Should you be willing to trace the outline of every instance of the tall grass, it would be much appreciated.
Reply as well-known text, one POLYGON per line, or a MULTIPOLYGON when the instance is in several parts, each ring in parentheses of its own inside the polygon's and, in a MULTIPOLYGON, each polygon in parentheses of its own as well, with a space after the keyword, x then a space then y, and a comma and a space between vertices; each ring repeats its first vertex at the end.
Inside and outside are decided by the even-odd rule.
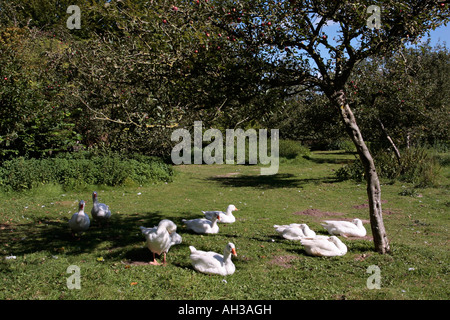
MULTIPOLYGON (((374 159, 377 171, 380 178, 384 178, 392 180, 397 180, 415 184, 418 187, 429 187, 438 186, 440 182, 441 170, 441 163, 445 164, 445 161, 440 161, 433 150, 423 147, 413 147, 401 151, 401 160, 399 164, 393 153, 388 150, 379 151, 375 154, 374 159)), ((336 176, 341 180, 346 180, 350 179, 360 181, 364 180, 364 169, 358 158, 353 163, 345 165, 336 171, 336 176)))

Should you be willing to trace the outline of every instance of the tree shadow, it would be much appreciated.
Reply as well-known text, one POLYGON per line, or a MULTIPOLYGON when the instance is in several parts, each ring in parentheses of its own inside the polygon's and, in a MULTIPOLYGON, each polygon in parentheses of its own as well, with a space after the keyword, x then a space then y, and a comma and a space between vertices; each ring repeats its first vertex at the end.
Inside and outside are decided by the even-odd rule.
POLYGON ((360 239, 354 238, 355 239, 345 240, 344 241, 348 248, 348 252, 356 253, 360 253, 375 252, 374 247, 373 240, 371 240, 363 238, 360 239))
POLYGON ((263 189, 286 188, 301 188, 305 185, 311 183, 335 183, 340 181, 336 178, 331 176, 331 177, 312 178, 302 179, 296 178, 295 174, 278 174, 274 175, 242 175, 230 177, 217 176, 205 178, 210 181, 214 181, 219 183, 226 187, 250 187, 263 189))
POLYGON ((357 154, 352 152, 315 152, 315 155, 320 155, 320 157, 308 156, 305 158, 308 159, 308 160, 318 164, 328 163, 333 164, 348 164, 353 162, 358 159, 357 154), (348 155, 348 156, 352 155, 355 157, 351 159, 345 159, 333 157, 334 156, 341 156, 344 155, 348 155))
POLYGON ((310 256, 306 251, 303 246, 302 246, 299 241, 298 246, 299 247, 294 247, 286 249, 287 252, 297 255, 302 256, 310 256))
MULTIPOLYGON (((97 250, 106 240, 108 243, 108 248, 125 248, 131 245, 145 241, 145 237, 141 233, 139 226, 152 227, 158 224, 161 219, 170 219, 179 220, 179 218, 167 216, 158 211, 135 214, 113 214, 108 226, 101 226, 91 219, 91 227, 79 237, 73 237, 70 229, 68 225, 68 220, 56 220, 32 221, 25 223, 2 225, 2 231, 0 234, 0 248, 9 255, 22 255, 29 254, 41 251, 46 251, 56 255, 57 254, 77 255, 81 253, 91 252, 97 250)), ((130 255, 139 254, 131 252, 130 255)))

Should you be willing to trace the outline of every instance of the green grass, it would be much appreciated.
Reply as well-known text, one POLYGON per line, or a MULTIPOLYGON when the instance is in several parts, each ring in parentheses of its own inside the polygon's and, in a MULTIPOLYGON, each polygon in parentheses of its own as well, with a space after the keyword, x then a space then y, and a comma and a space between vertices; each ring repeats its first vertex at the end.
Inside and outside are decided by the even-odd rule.
MULTIPOLYGON (((72 239, 66 222, 76 210, 78 201, 86 200, 89 214, 92 204, 90 192, 64 192, 58 185, 50 185, 20 193, 0 194, 0 299, 207 299, 445 299, 449 299, 449 193, 448 189, 450 174, 448 165, 443 170, 444 186, 417 190, 415 196, 400 195, 402 191, 413 186, 405 183, 382 184, 382 194, 385 223, 392 250, 388 256, 373 252, 373 243, 368 239, 343 239, 350 251, 343 257, 323 258, 307 256, 299 243, 282 239, 274 231, 273 225, 304 221, 319 234, 326 234, 319 224, 322 219, 359 218, 368 220, 365 185, 348 181, 338 182, 333 172, 355 157, 351 153, 331 152, 313 152, 308 160, 281 162, 279 173, 274 176, 259 176, 259 166, 217 165, 188 165, 175 167, 174 181, 141 187, 98 187, 99 200, 110 205, 113 215, 110 226, 102 229, 94 224, 79 242, 72 239), (154 266, 142 264, 153 259, 138 226, 154 226, 163 218, 174 220, 183 239, 183 244, 172 247, 167 256, 168 266, 154 266), (193 245, 198 249, 222 252, 227 241, 235 243, 239 257, 233 259, 237 269, 232 276, 208 276, 194 271, 190 263, 188 246, 193 245), (230 225, 220 225, 220 234, 203 236, 191 233, 182 227, 181 219, 201 217, 201 210, 225 209, 230 202, 238 207, 237 221, 230 225), (72 264, 80 267, 81 289, 68 290, 66 269, 72 264), (371 264, 381 269, 381 289, 367 289, 366 282, 370 275, 366 271, 371 264), (325 217, 295 214, 308 209, 315 209, 331 214, 325 217), (12 254, 16 259, 5 260, 12 254)), ((366 223, 366 229, 371 237, 370 225, 366 223)))

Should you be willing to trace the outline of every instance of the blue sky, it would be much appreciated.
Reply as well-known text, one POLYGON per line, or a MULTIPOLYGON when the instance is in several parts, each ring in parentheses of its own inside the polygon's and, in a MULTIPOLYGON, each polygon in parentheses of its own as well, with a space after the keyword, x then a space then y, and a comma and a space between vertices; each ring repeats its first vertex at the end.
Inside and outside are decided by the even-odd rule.
MULTIPOLYGON (((431 46, 435 46, 437 43, 444 44, 445 41, 445 46, 450 49, 450 23, 449 25, 440 27, 435 30, 431 30, 429 38, 431 39, 431 46)), ((323 30, 329 37, 330 38, 333 38, 336 34, 339 28, 338 29, 338 24, 336 23, 331 22, 331 23, 324 27, 323 30)), ((428 36, 426 36, 422 39, 425 41, 428 36)))
POLYGON ((431 44, 433 46, 438 43, 438 41, 442 44, 446 43, 446 47, 450 50, 450 23, 449 25, 440 27, 435 30, 430 32, 431 44))
MULTIPOLYGON (((436 29, 429 32, 429 35, 425 35, 422 39, 423 43, 430 39, 430 44, 433 48, 438 44, 445 46, 450 51, 450 23, 446 26, 442 26, 436 29)), ((331 45, 337 46, 336 37, 340 29, 338 24, 334 22, 330 21, 323 27, 322 31, 328 36, 328 40, 331 45)), ((323 46, 319 44, 318 50, 325 60, 329 58, 329 54, 327 49, 323 46)), ((357 40, 353 40, 356 41, 352 44, 357 47, 357 40)), ((313 66, 316 64, 310 60, 313 66)))

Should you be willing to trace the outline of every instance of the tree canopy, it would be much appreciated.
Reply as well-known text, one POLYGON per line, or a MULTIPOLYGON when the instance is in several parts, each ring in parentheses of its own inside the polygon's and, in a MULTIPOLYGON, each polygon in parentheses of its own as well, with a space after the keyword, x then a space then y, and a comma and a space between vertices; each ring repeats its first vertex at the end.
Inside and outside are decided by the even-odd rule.
MULTIPOLYGON (((69 1, 20 0, 0 0, 0 72, 2 85, 0 89, 0 143, 2 160, 18 155, 39 157, 83 147, 105 148, 124 152, 133 151, 167 156, 171 146, 168 133, 176 127, 192 127, 194 120, 203 120, 207 125, 222 128, 241 126, 285 125, 295 129, 295 121, 307 123, 319 138, 324 124, 336 131, 344 130, 353 142, 364 167, 367 180, 372 229, 377 252, 389 252, 389 246, 382 222, 380 187, 373 159, 363 137, 365 128, 379 127, 404 143, 408 138, 424 136, 428 139, 447 139, 448 98, 448 54, 446 50, 434 51, 424 46, 422 52, 404 49, 405 43, 414 43, 433 29, 449 21, 449 7, 444 2, 432 0, 377 1, 279 0, 235 0, 87 1, 80 4, 81 29, 67 29, 69 1), (337 27, 336 37, 327 33, 327 26, 330 22, 337 27)), ((302 139, 294 131, 290 131, 290 138, 302 139)))

